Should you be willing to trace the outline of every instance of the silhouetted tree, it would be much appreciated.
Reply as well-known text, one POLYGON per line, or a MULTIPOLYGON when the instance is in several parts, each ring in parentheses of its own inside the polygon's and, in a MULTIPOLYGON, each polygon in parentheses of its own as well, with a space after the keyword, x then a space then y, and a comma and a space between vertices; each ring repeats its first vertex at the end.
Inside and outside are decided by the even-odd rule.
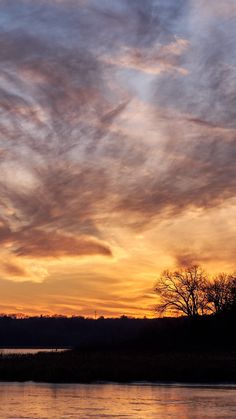
POLYGON ((236 312, 236 275, 235 273, 231 280, 231 308, 230 308, 235 314, 236 312))
POLYGON ((208 284, 208 281, 206 275, 200 267, 196 265, 171 272, 169 270, 165 270, 156 284, 155 291, 158 295, 160 299, 160 303, 156 307, 156 312, 161 313, 168 312, 174 314, 184 314, 192 317, 201 314, 206 314, 209 310, 209 304, 207 300, 205 291, 208 284))
POLYGON ((216 276, 211 283, 208 283, 206 287, 206 297, 209 304, 209 307, 213 313, 218 313, 228 311, 232 308, 235 300, 235 291, 234 291, 236 284, 233 276, 225 273, 221 273, 216 276))

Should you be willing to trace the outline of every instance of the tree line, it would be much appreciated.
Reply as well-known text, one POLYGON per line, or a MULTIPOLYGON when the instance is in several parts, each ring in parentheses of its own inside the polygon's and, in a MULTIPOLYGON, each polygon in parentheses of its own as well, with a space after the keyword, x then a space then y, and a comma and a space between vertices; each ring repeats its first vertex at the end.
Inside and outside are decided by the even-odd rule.
POLYGON ((236 312, 236 273, 229 274, 225 273, 220 273, 211 279, 199 265, 194 265, 173 271, 165 270, 161 275, 155 287, 155 291, 159 297, 159 302, 156 306, 156 311, 160 314, 167 313, 171 315, 185 315, 191 317, 202 315, 222 313, 225 312, 236 312))

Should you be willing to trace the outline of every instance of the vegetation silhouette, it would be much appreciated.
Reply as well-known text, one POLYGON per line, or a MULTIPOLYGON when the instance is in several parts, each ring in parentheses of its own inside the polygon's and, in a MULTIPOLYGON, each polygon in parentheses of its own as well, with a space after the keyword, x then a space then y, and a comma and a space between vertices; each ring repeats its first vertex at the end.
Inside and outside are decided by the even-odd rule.
POLYGON ((215 277, 212 282, 209 282, 205 291, 206 293, 206 297, 210 306, 212 312, 215 313, 233 312, 236 308, 236 274, 229 274, 221 273, 215 277))
POLYGON ((235 310, 236 302, 236 274, 232 274, 220 273, 211 280, 199 265, 193 265, 174 271, 165 270, 161 275, 155 287, 155 291, 158 295, 160 300, 156 307, 156 311, 160 314, 167 313, 176 315, 180 314, 192 317, 214 313, 221 313, 235 310))
POLYGON ((178 317, 167 317, 135 319, 124 316, 120 318, 107 318, 101 317, 94 319, 79 317, 68 318, 63 316, 18 318, 3 315, 0 319, 0 347, 17 347, 72 348, 66 352, 41 353, 34 355, 5 355, 0 353, 0 381, 24 381, 29 380, 51 382, 83 382, 106 381, 128 382, 137 381, 222 382, 236 383, 236 339, 235 332, 236 310, 236 282, 235 275, 221 273, 210 280, 206 273, 198 266, 192 266, 172 272, 165 270, 154 289, 160 300, 157 306, 158 313, 174 314, 178 317))
POLYGON ((25 381, 69 383, 118 382, 167 382, 224 383, 235 383, 236 371, 236 357, 235 353, 201 352, 169 352, 118 350, 106 350, 80 351, 73 350, 62 353, 58 352, 54 353, 40 353, 36 355, 28 355, 4 356, 0 357, 0 377, 1 381, 25 381))
POLYGON ((208 285, 206 276, 202 269, 198 266, 191 266, 184 269, 177 270, 172 272, 165 270, 162 274, 155 288, 155 292, 160 296, 160 302, 156 307, 157 312, 163 313, 166 311, 173 314, 181 313, 190 316, 196 316, 200 314, 206 314, 209 310, 208 306, 207 295, 205 291, 208 285))

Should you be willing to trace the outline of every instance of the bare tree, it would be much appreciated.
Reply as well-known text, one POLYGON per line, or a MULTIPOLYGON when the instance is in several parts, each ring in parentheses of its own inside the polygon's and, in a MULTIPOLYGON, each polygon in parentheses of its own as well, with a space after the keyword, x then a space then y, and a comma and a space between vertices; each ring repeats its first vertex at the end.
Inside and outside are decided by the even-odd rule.
POLYGON ((212 282, 207 285, 206 290, 206 295, 209 306, 212 312, 217 313, 228 311, 232 309, 236 304, 236 274, 231 274, 221 273, 214 278, 212 282))
POLYGON ((163 272, 155 287, 155 291, 158 295, 160 299, 160 303, 156 307, 156 311, 161 314, 165 312, 172 314, 182 314, 193 317, 202 314, 206 314, 209 310, 208 303, 205 292, 208 282, 206 275, 200 267, 196 265, 171 272, 167 270, 163 272))
POLYGON ((207 285, 206 290, 206 296, 209 303, 210 308, 214 313, 218 313, 223 311, 230 305, 231 299, 231 289, 230 284, 231 280, 230 276, 224 273, 221 273, 214 278, 212 282, 207 285))
POLYGON ((235 272, 232 276, 231 281, 231 305, 230 309, 235 313, 236 313, 236 274, 235 272))

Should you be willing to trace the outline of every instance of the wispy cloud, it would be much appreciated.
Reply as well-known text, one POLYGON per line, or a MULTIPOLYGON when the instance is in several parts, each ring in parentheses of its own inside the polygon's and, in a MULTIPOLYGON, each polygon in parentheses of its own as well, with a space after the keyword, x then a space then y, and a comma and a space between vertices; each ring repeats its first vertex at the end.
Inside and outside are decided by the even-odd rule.
POLYGON ((171 43, 164 45, 160 44, 154 45, 150 48, 146 47, 142 48, 134 48, 126 47, 120 51, 120 55, 103 56, 101 59, 107 64, 116 66, 122 68, 140 71, 150 75, 158 75, 162 73, 178 73, 182 75, 188 75, 188 70, 178 65, 179 58, 189 46, 189 42, 187 40, 175 38, 171 43))
MULTIPOLYGON (((218 6, 215 1, 175 0, 98 0, 13 0, 9 2, 1 0, 0 59, 0 91, 1 95, 0 136, 0 241, 5 262, 4 277, 15 278, 20 275, 35 279, 35 273, 29 273, 27 261, 34 259, 41 262, 72 257, 75 261, 85 255, 97 260, 96 255, 103 256, 104 270, 109 263, 116 263, 122 230, 126 236, 122 251, 128 255, 136 234, 149 234, 150 228, 156 231, 163 222, 172 223, 196 210, 204 217, 209 213, 233 204, 232 218, 236 188, 235 103, 236 58, 234 42, 236 31, 232 17, 235 13, 234 1, 228 0, 218 6)), ((207 257, 206 234, 202 230, 198 240, 203 243, 199 248, 187 249, 185 245, 176 250, 171 229, 166 229, 167 244, 157 244, 175 264, 200 259, 207 264, 219 251, 218 244, 207 257)), ((224 231, 218 232, 217 241, 229 234, 226 226, 224 231)), ((224 253, 225 264, 232 262, 232 256, 224 253)), ((212 231, 207 223, 203 223, 205 231, 212 231)), ((144 239, 143 252, 150 246, 144 239)), ((128 270, 135 261, 132 256, 128 270)))

